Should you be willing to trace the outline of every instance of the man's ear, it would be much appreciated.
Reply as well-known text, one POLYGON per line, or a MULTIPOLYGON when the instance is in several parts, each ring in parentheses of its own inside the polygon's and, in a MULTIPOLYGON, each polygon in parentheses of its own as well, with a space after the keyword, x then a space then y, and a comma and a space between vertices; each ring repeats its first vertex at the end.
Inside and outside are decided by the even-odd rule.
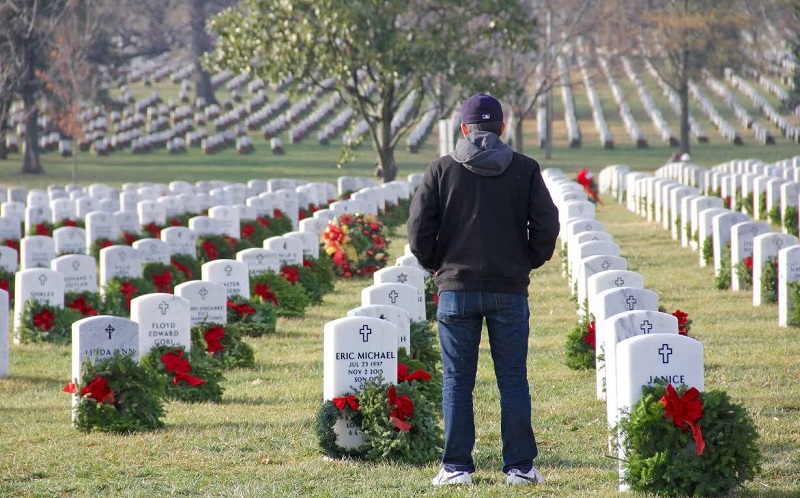
POLYGON ((462 132, 463 136, 465 136, 466 137, 469 133, 466 124, 462 123, 461 122, 460 128, 462 132))
POLYGON ((504 134, 506 127, 506 123, 504 122, 502 122, 501 131, 500 135, 502 136, 504 134))

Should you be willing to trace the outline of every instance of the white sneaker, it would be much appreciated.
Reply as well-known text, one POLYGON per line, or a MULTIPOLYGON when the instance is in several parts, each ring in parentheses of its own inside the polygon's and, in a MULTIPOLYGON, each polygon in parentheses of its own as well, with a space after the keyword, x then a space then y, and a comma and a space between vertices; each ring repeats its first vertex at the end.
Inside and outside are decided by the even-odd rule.
POLYGON ((533 466, 531 470, 525 473, 518 469, 511 469, 507 474, 506 483, 512 485, 533 485, 545 482, 540 472, 533 466))
POLYGON ((472 485, 472 478, 470 473, 465 471, 457 471, 449 472, 443 466, 436 476, 431 481, 433 486, 438 486, 454 484, 472 485))

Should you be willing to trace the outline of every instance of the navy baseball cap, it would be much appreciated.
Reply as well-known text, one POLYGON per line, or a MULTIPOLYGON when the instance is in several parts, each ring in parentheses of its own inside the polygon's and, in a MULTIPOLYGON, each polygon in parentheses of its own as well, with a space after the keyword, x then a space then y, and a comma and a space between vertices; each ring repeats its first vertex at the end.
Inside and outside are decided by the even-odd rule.
POLYGON ((465 124, 483 123, 488 122, 503 121, 503 113, 501 103, 493 97, 484 93, 477 93, 464 101, 461 107, 461 122, 465 124))

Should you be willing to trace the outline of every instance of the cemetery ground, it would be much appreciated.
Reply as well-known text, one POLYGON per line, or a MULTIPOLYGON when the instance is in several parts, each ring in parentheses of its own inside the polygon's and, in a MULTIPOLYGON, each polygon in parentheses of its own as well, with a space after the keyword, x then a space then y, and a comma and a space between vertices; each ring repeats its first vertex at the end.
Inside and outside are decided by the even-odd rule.
MULTIPOLYGON (((322 392, 322 326, 358 304, 363 280, 338 281, 336 290, 302 319, 280 319, 277 333, 249 340, 256 350, 256 369, 228 371, 222 404, 168 403, 165 429, 133 435, 82 434, 71 427, 68 395, 60 391, 70 374, 70 350, 68 346, 29 345, 11 346, 11 377, 0 381, 0 456, 0 496, 413 496, 617 496, 617 462, 608 456, 604 402, 596 399, 594 371, 572 371, 564 364, 564 338, 578 319, 556 256, 531 277, 532 327, 529 363, 533 402, 533 420, 541 454, 536 463, 547 480, 536 489, 506 486, 501 466, 499 402, 486 337, 483 342, 475 397, 477 432, 475 487, 435 489, 429 483, 439 464, 422 466, 323 460, 314 431, 322 392)), ((607 199, 597 215, 622 249, 630 269, 643 274, 647 287, 659 293, 659 302, 671 310, 680 308, 693 320, 692 334, 705 344, 706 389, 722 389, 752 414, 760 436, 758 444, 763 456, 762 473, 737 496, 790 498, 800 491, 800 350, 797 329, 777 327, 774 304, 752 308, 750 293, 714 290, 712 270, 695 266, 697 255, 672 240, 666 232, 607 199)), ((401 254, 406 241, 402 225, 391 238, 390 261, 401 254)))

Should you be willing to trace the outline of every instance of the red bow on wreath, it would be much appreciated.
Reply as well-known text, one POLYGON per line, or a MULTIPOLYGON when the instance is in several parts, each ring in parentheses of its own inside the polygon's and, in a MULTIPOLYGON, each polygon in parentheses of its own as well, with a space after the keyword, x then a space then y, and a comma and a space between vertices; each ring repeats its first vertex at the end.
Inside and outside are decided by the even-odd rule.
POLYGON ((213 355, 218 351, 222 351, 224 348, 220 341, 224 336, 224 329, 222 326, 218 325, 206 331, 204 335, 204 338, 207 344, 206 351, 213 355))
POLYGON ((53 327, 55 320, 55 316, 49 309, 44 309, 33 316, 33 323, 35 327, 43 331, 49 331, 53 327))
POLYGON ((393 384, 387 391, 389 407, 394 406, 395 408, 390 411, 389 416, 398 431, 403 432, 410 430, 412 426, 410 423, 406 422, 406 417, 412 416, 414 411, 414 405, 410 398, 405 395, 397 396, 395 388, 393 384))
POLYGON ((292 283, 299 281, 299 276, 298 269, 293 267, 284 267, 281 271, 281 275, 287 282, 292 283))
POLYGON ((584 168, 585 169, 580 170, 576 176, 576 180, 584 189, 594 200, 602 205, 603 204, 598 195, 593 189, 593 176, 591 172, 584 168))
POLYGON ((277 306, 279 305, 277 297, 271 290, 268 284, 256 284, 254 288, 254 294, 259 297, 265 302, 271 302, 277 306))
POLYGON ((346 395, 342 397, 336 397, 332 398, 332 401, 339 410, 343 410, 346 405, 349 405, 352 410, 358 411, 359 405, 357 398, 353 395, 346 395))
POLYGON ((701 430, 695 422, 703 416, 702 400, 698 398, 700 393, 697 389, 693 387, 686 391, 682 397, 678 395, 672 384, 668 384, 664 396, 659 400, 664 406, 665 414, 670 417, 677 426, 685 430, 687 425, 692 433, 696 446, 697 455, 702 455, 705 445, 701 430))
POLYGON ((591 321, 587 326, 587 330, 583 337, 584 342, 592 349, 596 349, 596 334, 595 321, 591 321))
POLYGON ((114 395, 110 388, 107 385, 107 379, 97 376, 88 384, 88 385, 82 388, 81 396, 85 397, 87 396, 94 399, 99 403, 113 404, 115 400, 114 395))
POLYGON ((168 372, 175 374, 171 382, 176 385, 182 380, 191 386, 199 386, 205 383, 205 380, 187 374, 191 369, 190 363, 183 356, 183 350, 178 349, 162 355, 161 360, 168 372))
POLYGON ((193 274, 191 270, 188 266, 185 265, 173 259, 171 261, 171 265, 178 269, 181 272, 189 279, 193 279, 193 274))
POLYGON ((169 293, 172 280, 172 275, 170 271, 166 270, 164 272, 159 274, 155 274, 152 279, 153 283, 159 292, 164 293, 169 293))
POLYGON ((408 366, 402 363, 398 362, 398 382, 409 381, 413 380, 430 381, 432 377, 430 374, 422 369, 418 369, 413 372, 409 374, 408 371, 408 366))

